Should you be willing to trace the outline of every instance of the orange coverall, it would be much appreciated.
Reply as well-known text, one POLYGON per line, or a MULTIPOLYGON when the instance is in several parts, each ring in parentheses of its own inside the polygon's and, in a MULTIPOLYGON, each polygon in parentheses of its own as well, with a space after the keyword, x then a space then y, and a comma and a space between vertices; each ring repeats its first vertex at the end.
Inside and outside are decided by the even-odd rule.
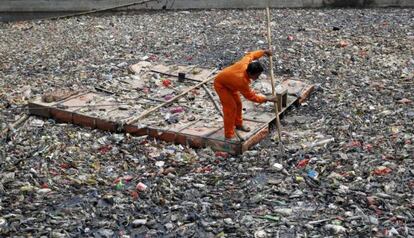
POLYGON ((257 51, 254 51, 247 54, 238 62, 222 70, 216 77, 214 81, 214 88, 218 95, 223 106, 225 138, 231 138, 235 135, 235 126, 242 126, 243 121, 242 116, 242 105, 239 92, 247 99, 254 102, 261 103, 265 102, 265 96, 257 95, 249 86, 251 81, 246 71, 249 64, 251 62, 262 57, 265 51, 261 50, 257 51))

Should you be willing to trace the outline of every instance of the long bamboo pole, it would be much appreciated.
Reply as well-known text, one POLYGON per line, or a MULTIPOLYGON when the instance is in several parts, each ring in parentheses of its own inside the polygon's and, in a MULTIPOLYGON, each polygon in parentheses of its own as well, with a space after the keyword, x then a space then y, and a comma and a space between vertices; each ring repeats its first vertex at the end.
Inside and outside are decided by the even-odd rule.
MULTIPOLYGON (((272 47, 271 34, 271 28, 270 11, 269 7, 266 8, 267 18, 267 33, 268 47, 270 51, 272 47)), ((282 144, 281 133, 281 128, 279 115, 277 103, 275 102, 274 101, 274 105, 276 117, 277 130, 279 139, 279 143, 282 144)), ((271 55, 269 58, 270 75, 271 79, 272 91, 272 95, 275 96, 274 72, 273 67, 273 58, 271 55)))
POLYGON ((211 100, 213 102, 214 106, 218 112, 219 112, 222 117, 223 117, 223 115, 222 110, 221 110, 219 105, 218 104, 214 99, 213 95, 212 94, 209 90, 205 85, 202 85, 203 88, 211 100))

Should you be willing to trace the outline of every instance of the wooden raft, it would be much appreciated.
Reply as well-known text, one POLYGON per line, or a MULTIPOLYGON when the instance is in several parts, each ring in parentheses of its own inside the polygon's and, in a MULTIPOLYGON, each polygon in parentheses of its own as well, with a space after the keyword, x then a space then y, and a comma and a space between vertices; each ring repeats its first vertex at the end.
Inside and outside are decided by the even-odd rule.
MULTIPOLYGON (((41 97, 29 103, 29 112, 34 115, 55 119, 59 122, 69 123, 91 128, 140 136, 148 136, 165 141, 195 148, 210 147, 217 151, 224 151, 233 154, 241 154, 264 139, 269 133, 269 125, 275 122, 276 117, 273 110, 267 110, 265 106, 256 107, 242 98, 244 109, 244 123, 252 129, 249 133, 238 131, 238 136, 230 141, 224 141, 223 121, 216 107, 220 104, 217 96, 212 88, 211 80, 206 79, 214 77, 215 70, 204 69, 193 66, 170 66, 158 65, 154 66, 140 62, 130 67, 131 72, 142 76, 150 72, 162 75, 162 79, 168 79, 176 85, 186 84, 183 90, 177 92, 173 98, 179 97, 175 100, 164 100, 161 92, 156 92, 151 96, 158 100, 159 104, 150 104, 146 101, 142 102, 136 99, 132 100, 121 96, 114 101, 114 96, 104 92, 90 91, 84 91, 72 94, 68 97, 52 102, 44 102, 41 97), (182 113, 179 123, 165 124, 160 115, 170 108, 176 106, 178 99, 182 100, 186 94, 198 88, 199 91, 207 90, 205 94, 191 102, 183 103, 189 107, 182 113), (190 113, 195 110, 190 107, 198 100, 204 104, 203 113, 190 113), (185 79, 178 80, 178 73, 186 73, 185 79), (211 100, 215 101, 215 107, 211 100)), ((302 102, 308 98, 314 87, 299 81, 286 80, 281 84, 287 93, 279 111, 279 115, 283 114, 288 108, 297 103, 302 102)), ((141 81, 131 82, 131 91, 139 93, 143 86, 141 81)), ((126 95, 129 92, 124 90, 126 95)))

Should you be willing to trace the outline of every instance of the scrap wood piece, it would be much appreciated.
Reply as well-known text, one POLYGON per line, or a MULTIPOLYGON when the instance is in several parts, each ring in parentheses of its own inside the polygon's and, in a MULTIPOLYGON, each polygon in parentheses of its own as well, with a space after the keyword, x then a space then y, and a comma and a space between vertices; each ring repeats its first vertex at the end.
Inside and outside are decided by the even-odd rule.
POLYGON ((0 137, 2 137, 8 132, 13 130, 17 128, 29 118, 29 115, 27 114, 23 114, 25 115, 20 116, 20 118, 15 122, 4 129, 2 131, 0 137))
POLYGON ((299 103, 303 103, 304 102, 309 98, 310 94, 314 91, 315 87, 314 85, 309 85, 307 86, 303 89, 299 99, 299 103))

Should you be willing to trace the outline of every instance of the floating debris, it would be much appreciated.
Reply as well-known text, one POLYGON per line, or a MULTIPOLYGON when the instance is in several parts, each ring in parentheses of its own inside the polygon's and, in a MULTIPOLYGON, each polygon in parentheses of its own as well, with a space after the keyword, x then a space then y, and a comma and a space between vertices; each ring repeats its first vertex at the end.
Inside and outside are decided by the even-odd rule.
MULTIPOLYGON (((320 237, 413 237, 414 141, 413 79, 414 65, 413 51, 414 27, 414 13, 412 9, 383 9, 292 9, 272 10, 272 27, 276 80, 303 80, 318 85, 314 96, 282 117, 282 141, 285 151, 280 151, 278 143, 269 138, 254 146, 250 152, 237 156, 223 152, 217 153, 209 147, 195 150, 185 145, 177 145, 142 136, 122 135, 34 117, 21 121, 20 126, 10 127, 26 112, 25 106, 30 99, 65 88, 74 92, 99 89, 112 100, 105 104, 118 104, 117 97, 123 88, 135 88, 122 108, 139 112, 146 110, 145 104, 158 105, 174 97, 181 89, 175 81, 164 81, 169 77, 152 72, 146 78, 127 67, 145 59, 139 66, 143 69, 158 63, 201 66, 220 69, 236 61, 247 51, 263 48, 266 44, 265 29, 265 10, 218 10, 123 13, 107 13, 55 20, 31 21, 20 23, 0 23, 0 131, 8 131, 0 137, 0 237, 320 237), (147 98, 135 99, 138 94, 147 98)), ((195 122, 203 119, 198 115, 217 115, 216 121, 221 119, 213 105, 206 107, 203 88, 192 92, 171 108, 164 108, 156 122, 166 127, 185 121, 195 122), (191 101, 194 107, 188 108, 186 100, 191 101)), ((271 112, 273 106, 244 103, 244 113, 251 113, 263 108, 271 112)), ((261 77, 254 86, 259 92, 270 93, 267 80, 261 77)), ((44 99, 53 103, 66 96, 62 93, 44 99)), ((101 98, 91 98, 90 105, 96 105, 101 98)), ((96 116, 108 113, 108 109, 102 108, 96 116)), ((148 125, 152 118, 136 122, 148 125)), ((195 71, 197 76, 203 78, 203 72, 195 71)))

